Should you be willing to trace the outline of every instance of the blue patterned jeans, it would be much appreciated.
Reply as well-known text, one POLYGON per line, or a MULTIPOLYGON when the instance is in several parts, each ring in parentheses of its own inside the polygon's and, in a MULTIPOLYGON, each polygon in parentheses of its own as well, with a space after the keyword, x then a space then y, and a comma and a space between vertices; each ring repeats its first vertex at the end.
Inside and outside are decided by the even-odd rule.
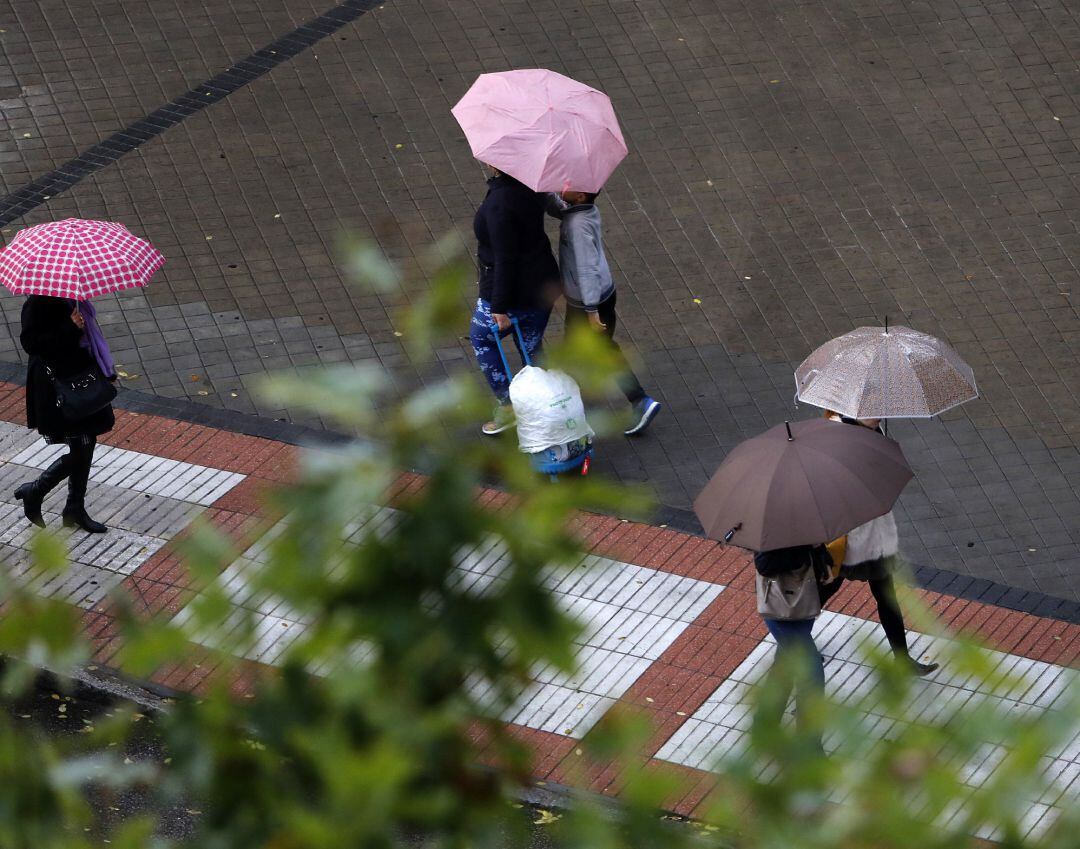
MULTIPOLYGON (((509 403, 509 389, 510 377, 506 373, 493 334, 493 320, 489 303, 479 298, 471 320, 470 337, 479 366, 500 404, 509 403)), ((508 313, 510 317, 518 320, 529 358, 535 363, 540 358, 543 338, 551 310, 515 310, 508 313)), ((522 354, 516 335, 512 329, 500 334, 501 338, 513 337, 515 345, 522 354)), ((504 349, 508 342, 503 341, 504 349)))

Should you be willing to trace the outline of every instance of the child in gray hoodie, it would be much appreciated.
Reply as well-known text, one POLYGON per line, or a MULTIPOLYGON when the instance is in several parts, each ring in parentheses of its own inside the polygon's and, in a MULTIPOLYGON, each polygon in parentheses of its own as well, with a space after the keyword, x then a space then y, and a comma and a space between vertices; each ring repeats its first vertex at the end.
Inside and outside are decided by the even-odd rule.
POLYGON ((635 411, 633 422, 623 433, 628 436, 640 434, 647 428, 662 406, 645 392, 613 337, 617 321, 615 288, 603 246, 600 213, 595 203, 596 194, 568 190, 561 193, 549 193, 547 197, 547 212, 560 220, 559 259, 560 271, 567 308, 565 322, 567 330, 584 322, 606 336, 620 360, 621 368, 618 384, 635 411))

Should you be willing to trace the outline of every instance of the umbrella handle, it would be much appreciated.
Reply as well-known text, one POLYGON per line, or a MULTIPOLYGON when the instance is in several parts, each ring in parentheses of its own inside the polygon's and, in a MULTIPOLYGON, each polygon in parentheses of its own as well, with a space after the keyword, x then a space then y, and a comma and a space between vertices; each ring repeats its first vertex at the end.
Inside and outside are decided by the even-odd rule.
POLYGON ((742 527, 742 523, 740 522, 726 532, 723 538, 723 542, 726 544, 731 542, 731 540, 734 536, 742 527))

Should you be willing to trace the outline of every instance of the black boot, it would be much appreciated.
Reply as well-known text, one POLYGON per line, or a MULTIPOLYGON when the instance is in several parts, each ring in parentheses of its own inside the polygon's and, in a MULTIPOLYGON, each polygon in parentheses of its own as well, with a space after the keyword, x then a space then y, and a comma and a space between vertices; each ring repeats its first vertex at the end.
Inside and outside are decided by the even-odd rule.
POLYGON ((912 657, 906 652, 896 652, 897 659, 915 675, 919 677, 925 677, 939 668, 939 664, 935 662, 927 663, 923 663, 912 657))
POLYGON ((43 502, 49 492, 69 475, 68 454, 51 464, 35 481, 20 485, 14 492, 15 498, 22 501, 25 516, 29 521, 38 526, 44 528, 45 524, 41 511, 43 502))
POLYGON ((71 468, 68 485, 69 489, 68 499, 62 514, 64 527, 78 527, 88 533, 99 534, 104 533, 108 530, 105 525, 92 519, 87 513, 85 507, 85 500, 95 444, 86 445, 80 444, 72 445, 70 457, 71 468))
POLYGON ((107 526, 91 518, 87 513, 83 501, 73 502, 70 498, 62 513, 63 525, 67 527, 78 527, 88 533, 97 534, 107 533, 107 526))

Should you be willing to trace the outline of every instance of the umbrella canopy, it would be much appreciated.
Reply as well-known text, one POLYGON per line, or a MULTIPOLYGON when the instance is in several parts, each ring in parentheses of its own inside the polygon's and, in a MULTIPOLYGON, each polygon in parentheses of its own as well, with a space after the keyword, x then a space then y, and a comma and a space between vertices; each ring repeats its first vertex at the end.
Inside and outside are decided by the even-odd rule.
POLYGON ((863 419, 898 418, 927 418, 978 397, 973 371, 951 347, 935 337, 902 326, 892 327, 862 327, 828 342, 814 351, 796 370, 797 400, 836 411, 846 416, 863 419))
POLYGON ((528 69, 481 75, 451 111, 468 138, 474 157, 510 175, 536 191, 566 191, 598 192, 628 152, 609 97, 601 92, 550 70, 528 69))
POLYGON ((132 235, 122 224, 95 220, 67 219, 57 222, 50 222, 21 230, 0 253, 0 282, 16 295, 34 294, 83 300, 124 289, 144 286, 166 260, 149 242, 132 235))
POLYGON ((694 502, 694 509, 708 537, 727 540, 741 547, 762 551, 798 545, 825 543, 890 510, 912 474, 898 443, 870 429, 821 419, 777 426, 735 447, 694 502))

